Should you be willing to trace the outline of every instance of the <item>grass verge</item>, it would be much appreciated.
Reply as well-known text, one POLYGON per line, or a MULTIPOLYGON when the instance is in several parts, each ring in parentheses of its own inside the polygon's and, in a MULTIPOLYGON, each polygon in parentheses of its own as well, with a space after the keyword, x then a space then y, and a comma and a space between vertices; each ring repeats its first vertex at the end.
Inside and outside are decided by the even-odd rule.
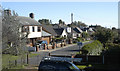
MULTIPOLYGON (((2 54, 2 68, 6 68, 19 69, 23 69, 25 65, 26 67, 26 64, 24 64, 18 63, 16 66, 15 64, 15 60, 18 60, 22 58, 26 58, 27 54, 16 56, 8 54, 2 54)), ((29 54, 29 58, 39 55, 40 54, 30 53, 29 54)))

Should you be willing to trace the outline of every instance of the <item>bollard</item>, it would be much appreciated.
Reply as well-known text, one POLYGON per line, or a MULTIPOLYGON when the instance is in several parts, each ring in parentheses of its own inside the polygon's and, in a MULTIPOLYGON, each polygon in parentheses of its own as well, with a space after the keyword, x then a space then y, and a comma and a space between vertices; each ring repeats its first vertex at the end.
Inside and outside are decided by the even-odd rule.
POLYGON ((39 45, 37 45, 36 47, 37 53, 39 50, 39 45))
POLYGON ((50 56, 50 53, 47 55, 50 56))
POLYGON ((45 50, 47 50, 47 47, 45 43, 44 46, 45 50))

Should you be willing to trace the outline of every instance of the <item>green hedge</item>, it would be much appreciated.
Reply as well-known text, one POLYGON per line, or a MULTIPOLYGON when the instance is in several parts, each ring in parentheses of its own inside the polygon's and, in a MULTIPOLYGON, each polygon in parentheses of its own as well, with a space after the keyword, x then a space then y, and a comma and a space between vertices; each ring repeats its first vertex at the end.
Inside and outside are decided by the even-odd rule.
POLYGON ((93 41, 93 42, 82 47, 83 52, 82 53, 82 54, 95 55, 100 55, 103 49, 103 46, 101 42, 97 40, 93 41))

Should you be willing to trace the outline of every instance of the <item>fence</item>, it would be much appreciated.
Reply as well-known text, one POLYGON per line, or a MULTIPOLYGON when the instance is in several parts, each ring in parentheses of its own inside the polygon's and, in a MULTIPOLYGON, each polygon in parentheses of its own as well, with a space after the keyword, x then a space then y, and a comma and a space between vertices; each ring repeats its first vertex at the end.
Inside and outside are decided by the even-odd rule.
POLYGON ((104 60, 103 61, 103 56, 90 55, 76 55, 75 58, 82 58, 84 60, 81 62, 86 63, 93 63, 96 64, 94 63, 99 64, 103 64, 104 60))
POLYGON ((26 54, 23 58, 23 56, 19 57, 19 59, 9 60, 10 59, 6 60, 6 64, 4 63, 2 64, 4 64, 2 68, 5 69, 10 69, 19 68, 23 68, 25 66, 29 65, 34 66, 38 66, 42 59, 42 56, 40 55, 34 56, 32 57, 28 57, 30 56, 26 54))

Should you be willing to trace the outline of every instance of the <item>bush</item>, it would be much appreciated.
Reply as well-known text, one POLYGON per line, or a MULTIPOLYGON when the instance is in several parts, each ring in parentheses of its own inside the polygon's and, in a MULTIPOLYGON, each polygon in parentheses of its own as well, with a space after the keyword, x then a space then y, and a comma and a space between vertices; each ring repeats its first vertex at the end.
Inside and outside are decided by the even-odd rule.
POLYGON ((103 49, 103 46, 101 42, 97 40, 95 40, 95 41, 82 47, 83 50, 87 52, 87 53, 82 52, 82 54, 95 55, 100 55, 103 49))
POLYGON ((78 37, 77 40, 77 42, 81 42, 82 40, 82 38, 78 37))

